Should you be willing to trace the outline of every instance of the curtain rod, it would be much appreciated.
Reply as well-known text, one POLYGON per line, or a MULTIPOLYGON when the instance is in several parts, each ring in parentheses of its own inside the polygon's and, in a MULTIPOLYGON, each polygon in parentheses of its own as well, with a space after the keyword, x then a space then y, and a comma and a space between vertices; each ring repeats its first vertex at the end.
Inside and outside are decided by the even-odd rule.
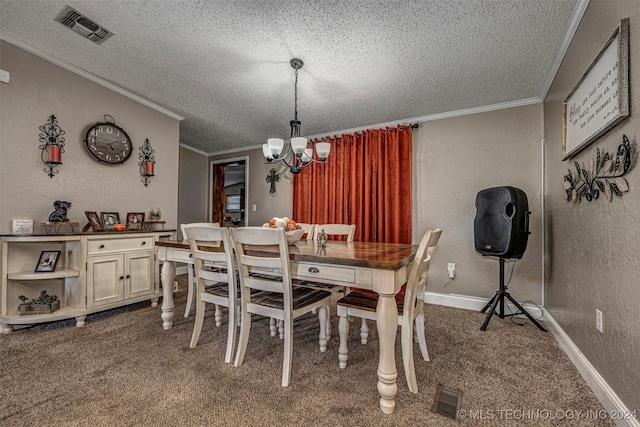
MULTIPOLYGON (((404 125, 400 125, 401 130, 403 130, 407 128, 415 129, 419 128, 419 124, 415 123, 417 124, 404 125)), ((319 141, 329 139, 329 140, 339 138, 341 138, 341 136, 335 136, 333 137, 327 136, 319 138, 312 138, 319 141)), ((356 131, 351 135, 362 135, 362 132, 364 132, 370 130, 370 128, 361 132, 356 131)), ((397 127, 389 127, 390 132, 391 131, 395 131, 397 127)), ((382 132, 386 134, 386 129, 383 129, 382 132)))

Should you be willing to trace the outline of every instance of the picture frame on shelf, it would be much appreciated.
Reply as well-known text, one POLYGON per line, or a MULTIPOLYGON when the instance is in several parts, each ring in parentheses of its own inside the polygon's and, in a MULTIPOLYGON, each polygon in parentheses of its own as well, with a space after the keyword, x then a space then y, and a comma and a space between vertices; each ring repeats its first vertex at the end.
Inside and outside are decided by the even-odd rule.
POLYGON ((145 212, 128 212, 126 218, 126 230, 143 230, 143 226, 145 217, 145 212))
POLYGON ((99 216, 98 216, 97 212, 91 211, 85 211, 85 214, 89 222, 89 224, 91 228, 94 232, 99 232, 104 231, 104 228, 101 221, 99 216))
POLYGON ((120 224, 120 220, 119 213, 117 212, 101 212, 100 216, 101 216, 103 228, 107 231, 114 231, 114 229, 113 225, 116 224, 120 224))
POLYGON ((56 268, 59 258, 61 251, 42 251, 35 269, 34 273, 47 272, 54 272, 56 268))

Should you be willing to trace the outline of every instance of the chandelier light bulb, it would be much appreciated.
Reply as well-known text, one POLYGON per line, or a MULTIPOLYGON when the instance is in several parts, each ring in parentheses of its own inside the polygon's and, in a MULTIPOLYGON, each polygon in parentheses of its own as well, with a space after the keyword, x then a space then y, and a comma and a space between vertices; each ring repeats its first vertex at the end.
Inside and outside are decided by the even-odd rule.
POLYGON ((296 156, 300 158, 305 151, 307 144, 307 138, 301 137, 292 137, 290 143, 291 143, 291 147, 296 156))
POLYGON ((303 165, 307 165, 310 161, 311 162, 313 155, 313 149, 311 148, 306 148, 303 154, 301 154, 301 160, 303 164, 303 165))
POLYGON ((318 158, 322 161, 326 160, 330 152, 331 148, 331 144, 326 142, 320 142, 316 144, 316 152, 318 156, 318 158))
POLYGON ((279 138, 269 138, 267 142, 268 147, 271 154, 274 159, 277 159, 281 153, 283 149, 284 145, 284 140, 279 138))
POLYGON ((263 154, 268 163, 274 160, 273 156, 272 156, 269 148, 267 143, 263 143, 262 148, 263 154))

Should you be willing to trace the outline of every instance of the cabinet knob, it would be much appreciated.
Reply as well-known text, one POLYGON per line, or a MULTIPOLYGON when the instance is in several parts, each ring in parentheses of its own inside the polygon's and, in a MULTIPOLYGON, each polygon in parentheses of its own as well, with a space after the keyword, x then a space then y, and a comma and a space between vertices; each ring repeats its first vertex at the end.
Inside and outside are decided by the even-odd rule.
POLYGON ((191 252, 189 255, 190 258, 193 258, 193 254, 191 252))
POLYGON ((126 277, 128 280, 131 276, 130 275, 126 275, 126 277))
POLYGON ((98 247, 101 249, 102 249, 106 246, 103 244, 102 244, 98 247))
POLYGON ((311 273, 319 273, 319 269, 316 267, 309 267, 308 270, 311 273))
POLYGON ((123 280, 124 278, 124 276, 120 276, 120 278, 118 279, 123 280))
POLYGON ((146 245, 146 241, 142 241, 141 245, 144 245, 142 246, 146 245))

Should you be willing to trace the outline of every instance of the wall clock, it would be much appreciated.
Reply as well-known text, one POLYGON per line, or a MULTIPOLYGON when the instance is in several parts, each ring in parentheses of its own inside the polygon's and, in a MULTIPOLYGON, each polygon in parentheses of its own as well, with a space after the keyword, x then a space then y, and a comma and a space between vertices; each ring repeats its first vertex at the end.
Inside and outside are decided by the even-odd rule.
POLYGON ((85 148, 92 158, 106 165, 115 165, 124 163, 131 156, 132 150, 132 145, 131 140, 127 133, 121 128, 115 125, 115 120, 108 122, 107 117, 113 119, 110 115, 105 115, 105 122, 101 123, 97 123, 89 128, 86 133, 84 141, 85 148))

